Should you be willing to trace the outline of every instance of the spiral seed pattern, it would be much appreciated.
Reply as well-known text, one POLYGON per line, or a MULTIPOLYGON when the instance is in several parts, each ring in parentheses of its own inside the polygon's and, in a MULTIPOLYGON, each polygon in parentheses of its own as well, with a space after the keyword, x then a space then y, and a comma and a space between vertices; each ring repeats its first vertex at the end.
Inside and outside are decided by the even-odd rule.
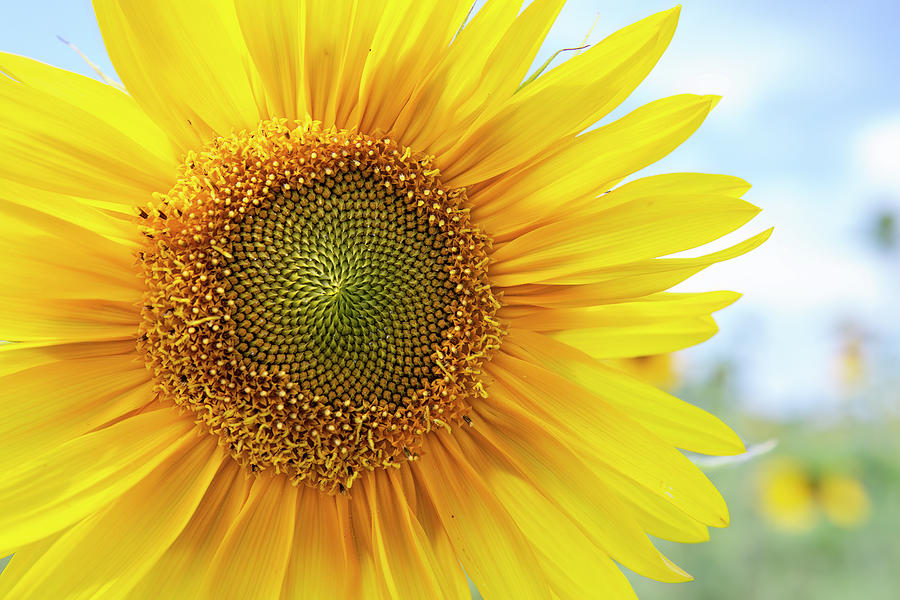
POLYGON ((429 159, 391 141, 348 131, 321 131, 314 125, 291 126, 281 121, 266 121, 255 131, 218 139, 201 152, 189 155, 174 189, 139 210, 147 243, 138 256, 148 285, 138 345, 155 377, 158 397, 189 410, 216 435, 235 458, 252 471, 270 469, 328 492, 345 491, 362 472, 415 459, 422 437, 436 427, 464 423, 472 399, 483 393, 479 380, 482 363, 499 344, 501 330, 494 316, 498 307, 486 276, 488 239, 469 223, 464 189, 445 189, 429 159))

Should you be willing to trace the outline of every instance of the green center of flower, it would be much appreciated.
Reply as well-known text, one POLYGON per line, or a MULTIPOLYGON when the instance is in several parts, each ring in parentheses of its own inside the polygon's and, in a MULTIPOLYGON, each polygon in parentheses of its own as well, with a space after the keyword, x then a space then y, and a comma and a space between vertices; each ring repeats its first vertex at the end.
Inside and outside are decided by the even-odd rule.
POLYGON ((268 120, 256 130, 217 139, 201 152, 189 155, 175 187, 142 212, 147 245, 139 255, 147 283, 139 347, 155 377, 158 397, 189 410, 220 438, 233 457, 253 471, 271 469, 329 492, 343 491, 365 470, 393 465, 416 456, 422 437, 435 427, 461 423, 478 393, 481 364, 499 343, 500 330, 494 315, 498 307, 487 279, 487 238, 470 225, 464 190, 444 188, 428 157, 418 156, 394 142, 347 131, 325 131, 268 120))
POLYGON ((440 372, 433 356, 455 311, 455 285, 450 276, 456 257, 452 233, 428 224, 401 190, 387 190, 370 171, 354 168, 325 177, 309 186, 276 195, 272 202, 244 219, 232 245, 232 273, 227 280, 236 292, 234 319, 239 342, 236 348, 253 368, 269 367, 297 374, 309 391, 318 396, 363 398, 375 394, 402 406, 440 372))

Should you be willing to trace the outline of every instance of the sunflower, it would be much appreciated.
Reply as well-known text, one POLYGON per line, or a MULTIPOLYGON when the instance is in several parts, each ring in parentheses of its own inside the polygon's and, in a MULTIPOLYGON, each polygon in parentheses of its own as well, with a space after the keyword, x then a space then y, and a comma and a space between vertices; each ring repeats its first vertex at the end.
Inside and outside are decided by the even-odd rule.
POLYGON ((832 524, 845 529, 857 529, 868 521, 871 511, 871 502, 868 491, 862 481, 851 472, 834 465, 821 465, 809 464, 795 457, 781 457, 768 462, 758 471, 756 485, 757 506, 760 512, 775 529, 791 533, 806 533, 820 525, 823 516, 832 524))
POLYGON ((743 452, 740 439, 716 418, 607 366, 605 360, 670 352, 700 342, 716 331, 710 314, 736 300, 736 293, 669 293, 665 290, 711 264, 742 254, 763 242, 768 231, 728 249, 691 258, 658 258, 708 243, 746 223, 758 210, 739 198, 750 186, 735 177, 686 173, 620 181, 678 147, 701 123, 718 98, 685 94, 653 102, 599 128, 584 132, 622 102, 654 66, 675 31, 678 9, 649 16, 538 76, 526 76, 563 0, 491 0, 473 16, 464 1, 331 2, 195 0, 188 2, 93 0, 99 26, 125 90, 9 54, 0 55, 0 241, 0 338, 11 341, 0 350, 0 443, 6 464, 0 511, 0 555, 16 553, 0 582, 4 598, 468 598, 467 574, 486 598, 633 598, 619 564, 658 581, 686 581, 689 576, 658 552, 648 536, 695 543, 728 522, 727 507, 710 482, 677 448, 714 455, 743 452))
POLYGON ((616 359, 608 363, 641 381, 647 382, 663 389, 670 390, 675 387, 679 379, 679 370, 675 357, 671 354, 658 354, 646 356, 640 356, 616 359))

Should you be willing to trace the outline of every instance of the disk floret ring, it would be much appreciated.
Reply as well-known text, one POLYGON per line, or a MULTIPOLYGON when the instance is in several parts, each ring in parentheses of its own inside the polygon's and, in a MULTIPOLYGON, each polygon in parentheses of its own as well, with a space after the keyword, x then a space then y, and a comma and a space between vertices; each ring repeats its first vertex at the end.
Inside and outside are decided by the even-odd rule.
POLYGON ((499 307, 487 278, 489 240, 470 223, 465 190, 445 188, 431 159, 387 139, 350 131, 273 120, 263 122, 254 130, 216 139, 199 152, 188 154, 175 187, 139 210, 147 243, 138 254, 146 284, 138 346, 155 378, 157 398, 184 408, 216 435, 234 458, 251 471, 273 470, 328 492, 345 491, 363 471, 398 465, 417 456, 424 435, 433 429, 466 423, 471 399, 484 393, 479 382, 482 364, 499 345, 501 330, 495 315, 499 307))

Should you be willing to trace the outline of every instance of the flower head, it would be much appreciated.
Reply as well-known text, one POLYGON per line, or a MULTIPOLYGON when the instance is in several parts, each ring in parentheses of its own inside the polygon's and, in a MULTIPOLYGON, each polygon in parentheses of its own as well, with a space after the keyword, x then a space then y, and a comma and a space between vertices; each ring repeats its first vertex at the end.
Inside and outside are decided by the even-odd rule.
POLYGON ((768 231, 731 248, 693 258, 659 258, 708 243, 746 223, 758 210, 739 198, 750 186, 735 177, 686 173, 621 181, 674 149, 699 126, 718 98, 686 95, 663 99, 585 133, 628 95, 656 63, 674 32, 678 9, 650 16, 533 79, 525 76, 563 2, 490 0, 466 24, 468 2, 136 1, 94 0, 95 10, 112 60, 127 91, 9 54, 0 54, 0 224, 6 259, 0 268, 0 338, 11 341, 0 350, 0 442, 8 465, 0 508, 0 552, 17 552, 0 584, 7 597, 252 598, 467 598, 466 573, 487 598, 619 598, 633 595, 617 564, 665 582, 690 577, 658 552, 646 535, 693 543, 729 521, 723 499, 679 449, 718 455, 743 452, 739 438, 716 418, 620 371, 606 361, 671 352, 704 340, 716 332, 711 314, 737 299, 734 293, 673 294, 665 290, 711 264, 737 256, 762 243, 768 231))

